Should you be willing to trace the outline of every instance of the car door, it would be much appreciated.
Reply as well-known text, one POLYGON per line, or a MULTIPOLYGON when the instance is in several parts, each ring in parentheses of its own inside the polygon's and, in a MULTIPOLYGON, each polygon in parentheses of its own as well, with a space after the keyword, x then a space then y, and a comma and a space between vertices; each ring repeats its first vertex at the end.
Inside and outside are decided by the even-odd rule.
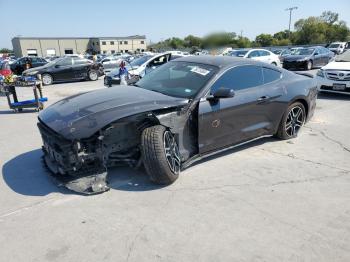
POLYGON ((278 126, 286 107, 285 103, 281 103, 281 98, 285 92, 284 85, 282 80, 283 76, 282 72, 277 68, 263 67, 263 78, 264 84, 260 87, 262 95, 260 102, 260 106, 263 108, 262 113, 264 114, 263 118, 266 123, 265 129, 266 133, 271 135, 275 133, 275 128, 278 126))
POLYGON ((73 75, 72 64, 73 66, 72 58, 70 57, 66 57, 61 59, 56 62, 52 69, 52 74, 55 80, 62 81, 71 80, 73 79, 73 75))
POLYGON ((247 58, 248 58, 259 61, 260 59, 260 52, 258 50, 255 50, 251 51, 249 54, 248 52, 247 58))
POLYGON ((321 53, 320 49, 318 48, 317 47, 314 51, 313 56, 314 56, 313 65, 315 66, 319 66, 323 65, 324 57, 321 53))
POLYGON ((87 78, 88 70, 91 63, 89 60, 82 58, 78 57, 74 57, 73 59, 72 72, 72 78, 77 80, 78 79, 82 79, 87 78))
POLYGON ((263 62, 271 64, 273 61, 272 62, 272 57, 270 53, 267 51, 263 50, 259 50, 259 53, 260 55, 258 60, 263 62))
POLYGON ((233 144, 237 144, 263 135, 267 133, 266 128, 269 124, 266 120, 266 113, 264 107, 261 89, 263 82, 262 67, 253 65, 245 65, 232 68, 226 71, 210 88, 211 94, 219 88, 232 88, 235 93, 234 97, 230 98, 219 99, 215 101, 202 98, 199 103, 199 115, 198 120, 199 134, 198 139, 199 149, 199 153, 204 153, 219 149, 233 144))

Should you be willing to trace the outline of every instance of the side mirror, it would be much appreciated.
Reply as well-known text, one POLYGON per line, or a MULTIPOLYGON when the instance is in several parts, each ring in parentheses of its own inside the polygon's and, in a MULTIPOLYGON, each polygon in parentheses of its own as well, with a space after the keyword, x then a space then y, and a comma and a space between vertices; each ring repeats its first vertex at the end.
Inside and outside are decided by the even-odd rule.
POLYGON ((233 89, 221 87, 222 88, 220 88, 213 93, 215 94, 213 94, 206 99, 210 100, 216 100, 224 98, 230 98, 234 97, 235 94, 233 89))
POLYGON ((55 68, 59 68, 61 66, 57 64, 56 63, 55 68))
POLYGON ((315 56, 320 54, 317 52, 316 51, 314 55, 315 55, 315 56))

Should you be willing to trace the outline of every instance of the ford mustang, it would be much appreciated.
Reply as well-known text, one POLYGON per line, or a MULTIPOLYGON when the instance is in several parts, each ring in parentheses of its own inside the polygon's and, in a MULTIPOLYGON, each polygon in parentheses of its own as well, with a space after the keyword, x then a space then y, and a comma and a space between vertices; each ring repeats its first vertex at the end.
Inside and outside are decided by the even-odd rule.
POLYGON ((52 105, 40 113, 38 125, 43 141, 44 162, 54 177, 71 190, 88 194, 100 193, 108 190, 107 171, 112 166, 126 165, 137 167, 144 165, 146 171, 152 181, 158 184, 170 184, 178 178, 180 171, 202 158, 262 137, 275 136, 281 139, 295 138, 306 121, 312 117, 315 108, 317 92, 317 84, 312 76, 296 74, 275 66, 248 59, 213 56, 194 56, 180 58, 165 64, 144 77, 132 86, 119 86, 85 93, 66 98, 52 105))

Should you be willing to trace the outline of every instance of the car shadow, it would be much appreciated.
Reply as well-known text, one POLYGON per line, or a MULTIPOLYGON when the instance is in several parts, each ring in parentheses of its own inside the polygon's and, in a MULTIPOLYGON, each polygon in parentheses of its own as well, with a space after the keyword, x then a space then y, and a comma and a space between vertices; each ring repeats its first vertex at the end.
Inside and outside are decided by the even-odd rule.
MULTIPOLYGON (((10 160, 3 165, 2 170, 3 179, 9 188, 19 194, 33 196, 45 196, 51 193, 58 192, 64 194, 79 194, 56 184, 55 180, 50 177, 47 170, 42 161, 42 153, 41 149, 37 149, 19 155, 10 160)), ((138 170, 128 167, 117 167, 108 169, 108 179, 110 188, 112 189, 124 191, 146 191, 159 189, 163 187, 154 184, 150 181, 144 170, 140 168, 138 170)))
POLYGON ((236 153, 243 151, 249 148, 254 148, 254 147, 262 145, 266 143, 271 143, 281 141, 280 139, 272 137, 265 137, 260 139, 259 139, 247 143, 224 151, 204 158, 195 162, 188 167, 188 168, 208 162, 212 160, 236 153))
POLYGON ((44 196, 54 192, 69 193, 67 189, 57 187, 46 173, 45 168, 41 160, 42 152, 39 148, 19 155, 10 160, 3 165, 2 170, 3 179, 8 186, 15 192, 23 195, 38 196, 44 196))
POLYGON ((21 114, 25 113, 23 114, 32 113, 38 113, 37 110, 33 109, 23 109, 22 111, 16 112, 13 110, 6 110, 0 111, 0 115, 15 114, 21 114))
MULTIPOLYGON (((73 194, 78 195, 80 194, 57 185, 47 172, 49 172, 45 167, 42 161, 42 153, 41 149, 36 149, 17 156, 5 163, 2 168, 3 179, 10 189, 19 194, 33 196, 45 196, 51 193, 58 192, 64 194, 73 194)), ((109 187, 113 190, 136 192, 140 192, 156 190, 165 187, 165 185, 157 185, 151 182, 143 167, 136 169, 128 167, 116 167, 108 169, 108 177, 109 187)), ((195 162, 186 169, 201 164, 205 163, 218 158, 244 150, 248 148, 258 146, 267 143, 275 142, 280 140, 271 137, 269 138, 263 138, 246 144, 214 155, 195 162)))
POLYGON ((350 95, 346 94, 331 93, 323 92, 319 92, 318 95, 317 99, 328 100, 337 100, 350 101, 350 95))

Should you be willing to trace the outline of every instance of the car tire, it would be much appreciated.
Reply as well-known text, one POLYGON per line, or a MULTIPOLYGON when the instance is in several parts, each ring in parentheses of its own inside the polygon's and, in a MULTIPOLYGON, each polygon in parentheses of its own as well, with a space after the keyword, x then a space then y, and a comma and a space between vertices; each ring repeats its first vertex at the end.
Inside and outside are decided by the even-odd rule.
POLYGON ((271 65, 277 66, 277 63, 276 62, 272 62, 271 65))
POLYGON ((180 171, 181 167, 181 163, 179 151, 177 143, 174 135, 167 129, 164 126, 158 125, 144 129, 142 133, 141 144, 143 161, 146 171, 150 178, 152 182, 162 185, 167 185, 172 183, 178 178, 180 171))
POLYGON ((53 83, 53 78, 50 74, 44 73, 41 77, 43 85, 45 86, 50 85, 53 83))
POLYGON ((289 106, 283 116, 278 129, 276 136, 281 139, 285 140, 297 137, 298 134, 301 128, 304 124, 306 119, 306 112, 305 108, 303 104, 299 102, 295 102, 289 106))
POLYGON ((95 70, 90 70, 88 73, 88 78, 90 81, 94 81, 98 80, 98 72, 95 70))
POLYGON ((305 68, 307 70, 311 70, 313 67, 313 63, 310 59, 309 61, 307 61, 305 68))

